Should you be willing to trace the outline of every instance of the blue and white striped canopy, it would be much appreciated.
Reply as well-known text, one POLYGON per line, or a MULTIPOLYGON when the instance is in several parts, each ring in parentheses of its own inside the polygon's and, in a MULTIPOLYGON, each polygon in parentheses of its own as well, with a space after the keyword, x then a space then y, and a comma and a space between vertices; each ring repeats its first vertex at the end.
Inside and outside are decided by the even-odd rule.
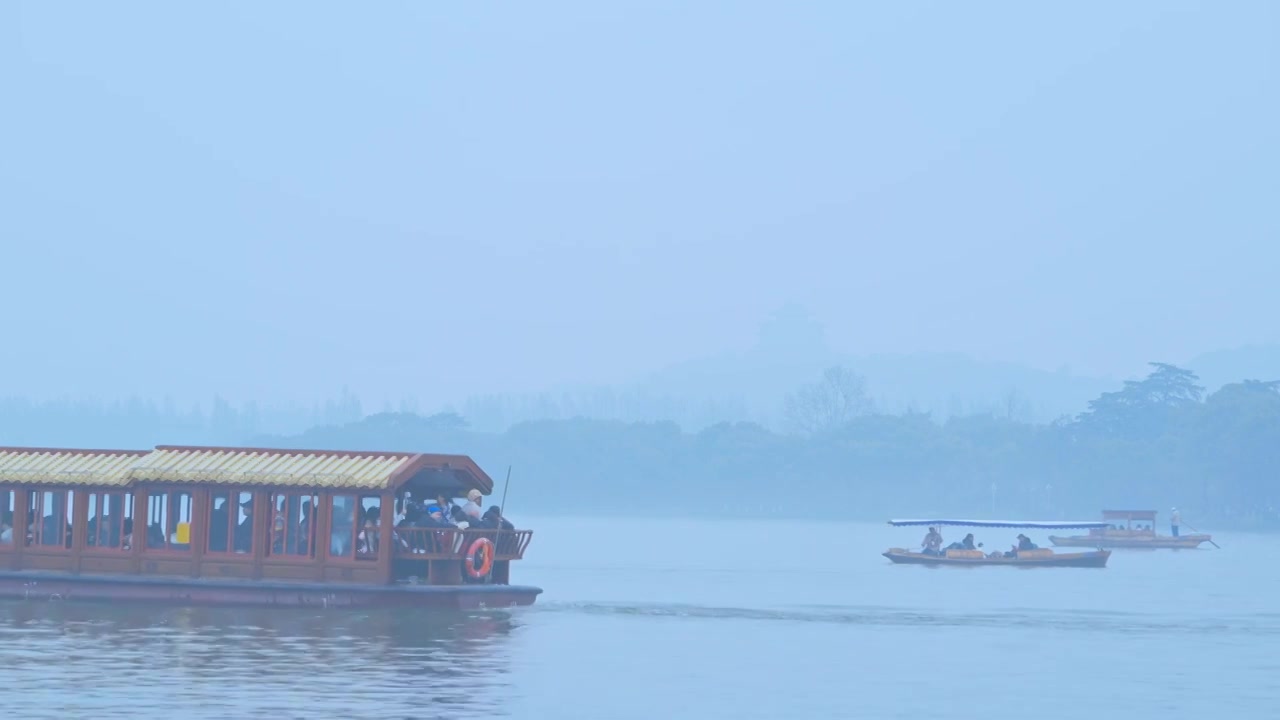
POLYGON ((1110 526, 1107 522, 1093 521, 1026 521, 992 520, 938 519, 908 519, 904 520, 890 520, 889 524, 896 527, 923 526, 957 526, 1046 530, 1069 529, 1085 529, 1106 528, 1110 526))

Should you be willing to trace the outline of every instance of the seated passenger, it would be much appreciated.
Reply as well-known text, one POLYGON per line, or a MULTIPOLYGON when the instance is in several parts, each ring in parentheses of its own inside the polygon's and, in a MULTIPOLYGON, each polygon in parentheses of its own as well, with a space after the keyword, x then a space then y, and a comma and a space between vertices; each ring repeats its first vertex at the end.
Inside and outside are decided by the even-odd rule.
POLYGON ((210 552, 225 552, 229 551, 228 531, 231 501, 226 498, 214 498, 215 507, 210 511, 208 548, 210 552))
POLYGON ((468 518, 460 507, 449 500, 444 493, 436 495, 436 503, 442 510, 443 519, 451 523, 463 527, 459 523, 468 523, 468 518))
POLYGON ((515 526, 501 515, 501 509, 497 506, 491 506, 484 514, 481 520, 480 525, 486 528, 509 530, 514 530, 515 526))
POLYGON ((301 506, 301 518, 296 531, 296 543, 297 553, 301 555, 306 555, 310 554, 310 546, 312 525, 311 518, 311 502, 304 499, 301 506))
POLYGON ((165 545, 165 536, 163 526, 153 523, 147 526, 144 537, 145 543, 145 547, 157 549, 164 549, 165 545))
POLYGON ((968 533, 961 542, 954 542, 947 546, 946 550, 972 550, 976 549, 973 533, 968 533))
POLYGON ((57 516, 51 515, 46 515, 43 519, 40 528, 40 536, 36 544, 45 545, 55 545, 60 544, 58 535, 59 525, 57 516))
POLYGON ((930 527, 922 542, 922 554, 937 555, 941 554, 941 546, 943 539, 941 535, 936 528, 930 527))
POLYGON ((401 522, 407 527, 422 527, 426 516, 426 510, 424 505, 418 500, 411 495, 407 495, 403 503, 403 517, 401 522))
POLYGON ((403 516, 396 524, 397 528, 405 529, 404 535, 408 539, 401 542, 402 549, 407 548, 410 552, 418 554, 426 552, 426 541, 423 533, 416 532, 412 529, 423 526, 423 519, 425 512, 421 505, 408 495, 399 503, 403 516))
POLYGON ((354 534, 352 514, 351 497, 342 495, 333 497, 332 506, 330 537, 330 556, 345 557, 351 552, 354 542, 354 534))
POLYGON ((452 545, 455 535, 451 532, 443 532, 455 530, 458 526, 444 518, 444 511, 440 506, 433 504, 427 507, 421 522, 422 527, 432 528, 434 532, 428 534, 429 552, 446 552, 452 549, 452 545))
POLYGON ((252 496, 247 500, 239 505, 245 517, 235 528, 232 539, 234 553, 247 554, 252 552, 253 538, 253 520, 254 500, 252 496))
POLYGON ((1031 550, 1038 549, 1037 545, 1031 541, 1028 537, 1023 534, 1017 535, 1018 543, 1016 547, 1017 550, 1031 550))
POLYGON ((480 504, 483 496, 478 489, 471 489, 467 494, 468 502, 464 505, 462 509, 465 516, 462 520, 473 522, 480 520, 482 515, 482 509, 480 504))
MULTIPOLYGON (((492 506, 486 511, 481 523, 487 528, 491 528, 495 530, 512 531, 516 529, 514 525, 502 515, 501 510, 498 506, 492 506)), ((514 534, 504 533, 498 536, 496 543, 496 549, 499 554, 509 554, 514 553, 518 539, 514 534)))
POLYGON ((97 546, 99 537, 99 525, 106 522, 104 517, 100 523, 100 517, 96 514, 89 519, 86 528, 86 546, 92 547, 97 546))
POLYGON ((426 512, 423 518, 423 527, 446 528, 452 529, 456 527, 453 523, 446 519, 444 514, 445 510, 439 505, 432 504, 426 508, 426 512))
POLYGON ((105 512, 98 517, 96 527, 90 528, 85 543, 112 549, 119 549, 121 538, 122 509, 118 506, 111 512, 105 512))
POLYGON ((379 547, 380 534, 378 528, 380 520, 380 507, 372 507, 363 513, 364 517, 360 531, 357 536, 357 552, 361 554, 376 554, 379 547))

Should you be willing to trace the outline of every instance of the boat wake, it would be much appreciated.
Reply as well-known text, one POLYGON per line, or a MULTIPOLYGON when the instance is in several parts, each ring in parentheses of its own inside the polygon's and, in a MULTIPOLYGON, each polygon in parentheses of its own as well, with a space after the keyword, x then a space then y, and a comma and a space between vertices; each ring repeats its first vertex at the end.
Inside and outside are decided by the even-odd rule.
POLYGON ((536 613, 563 613, 684 620, 724 620, 801 623, 820 623, 840 625, 1026 629, 1031 628, 1114 634, 1219 634, 1280 635, 1280 613, 1201 617, 1097 611, 1019 609, 973 612, 882 606, 796 606, 777 608, 744 608, 684 604, 578 603, 548 602, 529 609, 536 613))

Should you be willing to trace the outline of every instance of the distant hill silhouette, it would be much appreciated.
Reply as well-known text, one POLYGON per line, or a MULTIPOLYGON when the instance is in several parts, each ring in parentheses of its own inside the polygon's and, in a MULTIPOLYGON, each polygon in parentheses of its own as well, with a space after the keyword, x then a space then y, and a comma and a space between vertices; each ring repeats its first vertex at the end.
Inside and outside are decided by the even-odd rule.
MULTIPOLYGON (((776 430, 782 429, 782 406, 787 395, 816 380, 826 368, 843 365, 862 376, 879 413, 924 413, 938 421, 975 414, 990 414, 1021 422, 1044 423, 1084 412, 1090 400, 1121 385, 1127 379, 1078 375, 1065 368, 1053 372, 1010 362, 983 361, 955 352, 877 353, 840 353, 828 345, 823 326, 801 307, 788 305, 762 323, 755 343, 746 348, 687 360, 657 370, 633 381, 610 387, 569 387, 541 393, 475 398, 459 410, 478 430, 497 431, 524 421, 581 417, 639 422, 671 421, 692 432, 723 422, 754 422, 776 430)), ((1280 346, 1253 346, 1202 354, 1184 365, 1199 374, 1210 392, 1239 379, 1280 379, 1280 346)))
POLYGON ((1077 376, 1065 371, 1049 372, 1011 363, 983 362, 959 353, 913 353, 850 355, 836 352, 827 345, 823 328, 801 309, 788 306, 762 325, 757 343, 748 350, 691 360, 664 368, 637 382, 635 390, 649 396, 676 396, 705 403, 736 403, 744 409, 743 417, 717 418, 721 420, 748 420, 776 426, 784 397, 801 385, 815 380, 825 367, 843 364, 865 377, 868 389, 880 410, 891 413, 910 411, 929 413, 939 419, 981 412, 997 412, 1023 421, 1044 422, 1083 411, 1089 400, 1118 383, 1116 379, 1077 376))
POLYGON ((1252 345, 1231 349, 1225 349, 1202 354, 1182 364, 1197 374, 1206 388, 1213 391, 1228 383, 1236 382, 1242 379, 1253 379, 1265 381, 1280 379, 1280 345, 1252 345))

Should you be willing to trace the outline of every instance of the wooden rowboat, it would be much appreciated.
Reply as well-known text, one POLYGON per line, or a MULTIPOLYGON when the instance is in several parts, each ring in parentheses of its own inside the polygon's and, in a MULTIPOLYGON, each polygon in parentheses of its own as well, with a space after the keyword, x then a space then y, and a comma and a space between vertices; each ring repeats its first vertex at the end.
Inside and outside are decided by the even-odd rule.
POLYGON ((1095 535, 1060 537, 1051 535, 1049 539, 1053 545, 1063 547, 1081 547, 1135 549, 1196 549, 1202 544, 1210 541, 1212 536, 1207 534, 1198 534, 1182 535, 1177 537, 1147 534, 1128 534, 1124 531, 1112 531, 1095 535))
POLYGON ((1195 549, 1205 542, 1212 543, 1212 536, 1204 533, 1180 534, 1176 536, 1159 534, 1154 530, 1157 512, 1152 511, 1103 510, 1104 527, 1091 529, 1087 535, 1061 537, 1052 535, 1048 538, 1055 546, 1070 547, 1141 549, 1195 549), (1137 522, 1146 524, 1133 525, 1137 522))
MULTIPOLYGON (((1038 548, 1018 551, 985 553, 976 549, 951 549, 935 554, 901 548, 892 548, 881 554, 895 564, 909 564, 935 566, 975 567, 979 566, 1034 567, 1067 567, 1104 568, 1112 552, 1101 548, 1088 552, 1056 553, 1050 548, 1038 548)), ((889 524, 896 527, 965 527, 1042 530, 1083 528, 1094 529, 1107 526, 1102 522, 1060 522, 927 519, 923 520, 890 520, 889 524)))
POLYGON ((1049 549, 1038 549, 1018 552, 1015 557, 1005 557, 1001 554, 989 556, 980 551, 965 551, 949 550, 942 556, 929 555, 900 548, 893 548, 882 554, 895 564, 945 565, 956 566, 977 566, 994 565, 1020 567, 1086 567, 1099 568, 1104 567, 1111 553, 1107 550, 1072 553, 1055 553, 1049 549))

